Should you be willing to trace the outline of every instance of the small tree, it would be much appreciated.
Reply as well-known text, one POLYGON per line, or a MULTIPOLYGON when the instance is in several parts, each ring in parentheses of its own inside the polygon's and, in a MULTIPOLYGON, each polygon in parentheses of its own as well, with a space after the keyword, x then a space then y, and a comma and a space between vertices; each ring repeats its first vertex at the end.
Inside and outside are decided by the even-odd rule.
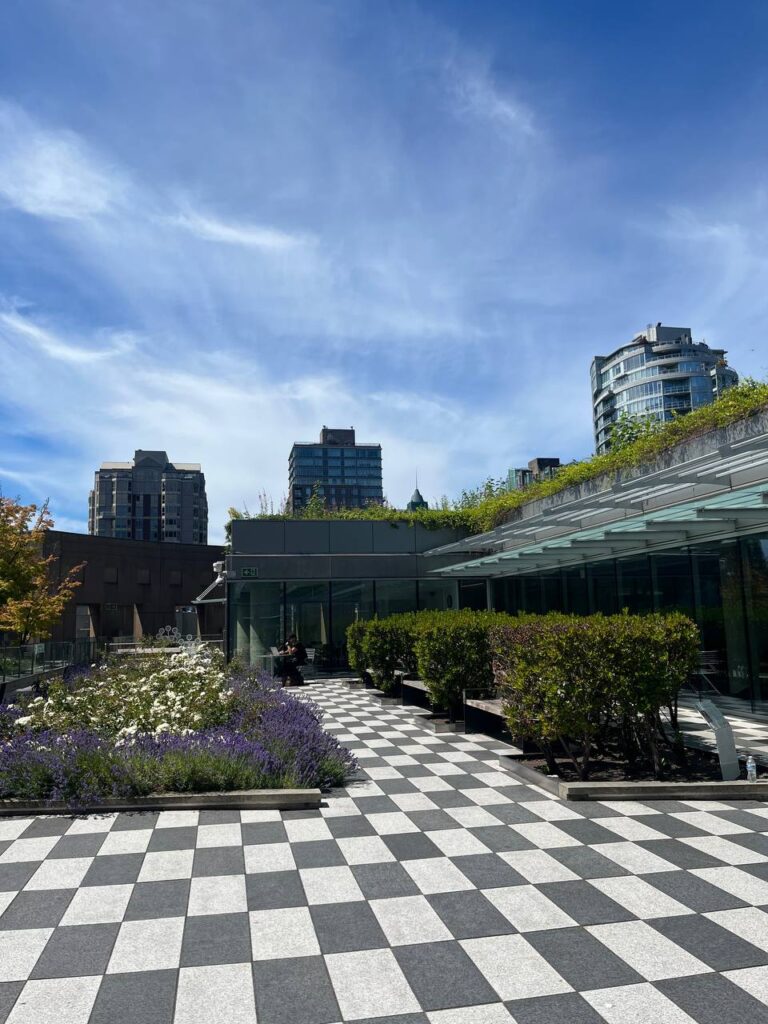
POLYGON ((52 579, 51 570, 56 555, 43 556, 44 534, 54 526, 47 502, 39 507, 33 504, 23 505, 17 500, 0 496, 0 628, 16 634, 20 643, 26 643, 33 637, 48 637, 80 583, 77 578, 84 564, 73 567, 62 580, 56 582, 52 579))

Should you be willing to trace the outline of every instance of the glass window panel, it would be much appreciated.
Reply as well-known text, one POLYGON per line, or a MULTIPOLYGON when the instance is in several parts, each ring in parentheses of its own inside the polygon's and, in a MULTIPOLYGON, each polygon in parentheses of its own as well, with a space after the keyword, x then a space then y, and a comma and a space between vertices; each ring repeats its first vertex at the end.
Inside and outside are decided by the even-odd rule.
POLYGON ((755 678, 755 697, 761 701, 768 699, 768 534, 747 538, 742 541, 746 579, 747 620, 749 632, 752 674, 755 678))
POLYGON ((650 563, 647 556, 630 559, 618 560, 619 602, 621 608, 627 608, 632 614, 640 614, 653 611, 653 591, 650 570, 650 563))
POLYGON ((380 619, 397 613, 417 610, 416 580, 376 580, 375 592, 376 612, 380 619))
POLYGON ((660 612, 680 611, 693 617, 695 613, 694 588, 689 553, 685 551, 660 553, 651 556, 654 589, 655 609, 660 612))
POLYGON ((329 628, 329 584, 325 582, 292 582, 285 583, 285 635, 295 634, 306 648, 314 648, 316 652, 316 664, 323 665, 328 656, 330 639, 329 628))
POLYGON ((457 582, 452 580, 424 579, 418 582, 419 609, 442 610, 456 609, 458 604, 457 582))
POLYGON ((590 608, 592 612, 601 612, 608 615, 617 613, 619 609, 615 561, 608 560, 595 563, 587 567, 587 579, 590 601, 590 608))
POLYGON ((331 586, 331 620, 332 624, 330 658, 332 665, 347 667, 346 628, 354 622, 372 618, 374 614, 373 581, 332 581, 331 586))
POLYGON ((485 610, 487 607, 487 588, 485 580, 477 581, 458 581, 459 595, 459 607, 475 610, 485 610))
POLYGON ((584 615, 589 615, 589 597, 586 570, 582 568, 564 569, 563 574, 565 593, 565 609, 569 614, 584 615))
POLYGON ((563 589, 561 574, 559 570, 551 572, 544 573, 540 576, 542 592, 543 612, 555 611, 559 612, 564 610, 563 589))
POLYGON ((256 581, 230 583, 229 611, 230 651, 247 664, 267 667, 271 664, 267 659, 271 646, 279 646, 283 639, 283 610, 282 606, 283 584, 279 582, 256 581))

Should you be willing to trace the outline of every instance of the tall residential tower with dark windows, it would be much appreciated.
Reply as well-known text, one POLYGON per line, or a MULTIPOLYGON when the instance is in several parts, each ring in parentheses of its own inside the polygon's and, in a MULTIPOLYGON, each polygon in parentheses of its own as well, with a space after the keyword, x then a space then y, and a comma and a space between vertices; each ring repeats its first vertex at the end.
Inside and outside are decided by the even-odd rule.
POLYGON ((297 512, 305 507, 315 491, 329 509, 363 507, 372 503, 382 504, 383 499, 381 445, 356 443, 354 429, 334 429, 323 426, 318 443, 294 443, 289 456, 289 499, 292 511, 297 512))
POLYGON ((623 413, 667 420, 713 401, 727 387, 738 382, 738 374, 727 365, 725 349, 710 349, 705 342, 693 342, 690 328, 668 327, 659 322, 636 335, 632 340, 609 355, 594 357, 591 368, 594 429, 597 454, 610 448, 610 434, 613 426, 623 413))
POLYGON ((133 462, 104 462, 96 472, 94 486, 89 496, 89 533, 93 535, 141 540, 207 544, 208 514, 204 475, 199 464, 171 463, 165 451, 136 450, 133 462))

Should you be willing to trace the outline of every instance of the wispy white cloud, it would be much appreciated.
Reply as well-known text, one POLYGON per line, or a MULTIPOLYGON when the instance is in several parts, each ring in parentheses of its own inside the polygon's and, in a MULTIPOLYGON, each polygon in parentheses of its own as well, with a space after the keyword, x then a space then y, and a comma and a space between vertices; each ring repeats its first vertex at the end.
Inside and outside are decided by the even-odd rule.
POLYGON ((444 69, 447 91, 457 114, 486 122, 509 138, 520 139, 534 139, 539 133, 534 113, 530 106, 496 82, 489 67, 476 56, 464 50, 454 54, 445 62, 444 69))
POLYGON ((168 223, 180 228, 201 239, 209 241, 264 251, 281 252, 311 245, 315 241, 310 235, 291 233, 274 228, 247 222, 226 221, 193 209, 189 209, 167 219, 168 223))
POLYGON ((125 184, 115 171, 96 157, 77 134, 66 130, 51 130, 39 124, 18 106, 0 101, 0 200, 21 211, 35 216, 57 220, 83 220, 105 212, 119 199, 125 184))
POLYGON ((96 346, 85 346, 64 338, 59 334, 37 324, 30 319, 15 312, 0 313, 0 336, 4 336, 7 341, 15 339, 31 344, 53 360, 69 363, 89 365, 96 362, 128 353, 134 349, 137 342, 135 337, 129 332, 110 331, 97 340, 96 346))

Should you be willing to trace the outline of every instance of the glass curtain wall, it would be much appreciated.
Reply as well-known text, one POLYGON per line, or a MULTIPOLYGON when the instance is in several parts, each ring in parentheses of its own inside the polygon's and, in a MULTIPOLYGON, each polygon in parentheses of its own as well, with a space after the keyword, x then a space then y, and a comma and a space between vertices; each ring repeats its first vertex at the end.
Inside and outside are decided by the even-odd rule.
MULTIPOLYGON (((228 587, 229 615, 229 651, 249 664, 270 664, 266 659, 272 647, 279 647, 288 634, 295 633, 306 647, 316 649, 315 660, 319 668, 347 668, 346 629, 352 622, 378 616, 383 618, 401 612, 413 611, 418 608, 449 609, 458 607, 458 585, 453 580, 417 580, 251 581, 236 581, 228 587)), ((485 582, 479 585, 485 594, 485 582)))
POLYGON ((511 613, 559 610, 563 607, 574 614, 614 614, 625 608, 633 614, 679 611, 691 616, 699 625, 702 647, 700 680, 704 689, 762 705, 768 712, 768 534, 701 545, 629 559, 608 560, 577 568, 494 581, 494 607, 511 613))

